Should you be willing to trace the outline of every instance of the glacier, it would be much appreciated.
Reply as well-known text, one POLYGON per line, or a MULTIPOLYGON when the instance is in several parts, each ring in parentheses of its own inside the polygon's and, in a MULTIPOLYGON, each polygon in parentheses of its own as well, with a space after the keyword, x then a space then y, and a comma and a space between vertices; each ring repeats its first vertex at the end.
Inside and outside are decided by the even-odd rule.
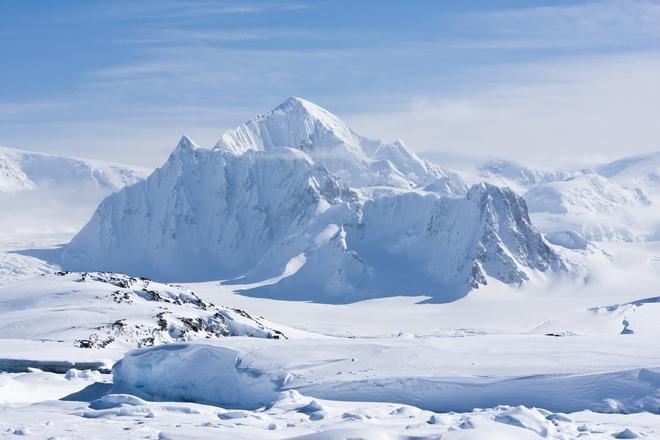
POLYGON ((195 281, 216 279, 247 284, 246 294, 284 299, 347 302, 388 295, 428 295, 438 301, 453 301, 492 279, 519 286, 534 272, 561 272, 567 264, 555 253, 530 222, 525 201, 511 190, 484 183, 469 187, 455 174, 417 156, 400 141, 390 144, 360 137, 328 111, 299 98, 291 98, 272 111, 223 134, 214 149, 201 148, 184 135, 166 163, 146 179, 104 199, 89 222, 63 250, 62 261, 67 270, 102 270, 143 275, 162 280, 195 281))

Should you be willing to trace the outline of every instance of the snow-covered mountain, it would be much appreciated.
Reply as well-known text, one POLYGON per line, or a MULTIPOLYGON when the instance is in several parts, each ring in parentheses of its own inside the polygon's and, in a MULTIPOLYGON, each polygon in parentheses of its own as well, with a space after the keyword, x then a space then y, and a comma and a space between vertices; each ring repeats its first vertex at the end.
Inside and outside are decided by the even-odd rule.
POLYGON ((598 173, 626 187, 639 187, 648 192, 653 193, 660 193, 660 152, 641 155, 631 156, 600 166, 596 169, 598 173))
POLYGON ((400 140, 390 143, 385 143, 379 140, 365 138, 356 134, 335 115, 315 104, 300 98, 290 98, 269 113, 255 117, 244 124, 223 134, 214 148, 226 150, 238 155, 251 151, 261 151, 268 152, 281 147, 293 148, 305 152, 316 162, 322 163, 326 168, 348 185, 355 187, 381 185, 409 188, 450 177, 453 183, 452 192, 464 193, 467 189, 458 177, 444 170, 437 165, 420 158, 400 140))
POLYGON ((639 220, 647 212, 651 202, 644 192, 638 188, 629 189, 621 186, 613 181, 595 173, 588 173, 577 177, 545 183, 532 187, 524 196, 536 223, 544 232, 552 233, 564 230, 570 230, 578 233, 587 239, 596 241, 611 240, 638 241, 644 238, 644 227, 639 220))
POLYGON ((476 171, 477 179, 489 181, 494 184, 500 185, 509 186, 521 192, 534 186, 557 181, 564 181, 583 174, 585 170, 542 170, 529 167, 507 160, 488 160, 476 165, 476 171))
POLYGON ((145 275, 164 280, 237 279, 256 295, 338 302, 355 300, 377 295, 427 294, 441 301, 455 299, 492 278, 515 285, 527 280, 531 272, 561 271, 564 264, 530 223, 525 202, 512 191, 481 183, 467 190, 459 177, 421 159, 400 142, 392 144, 361 138, 345 126, 336 116, 304 100, 293 97, 269 113, 224 134, 215 149, 201 149, 184 136, 166 163, 146 179, 105 199, 90 221, 63 251, 64 267, 77 270, 106 270, 145 275))
POLYGON ((74 188, 78 191, 78 195, 83 197, 92 192, 109 193, 140 180, 148 174, 148 170, 137 167, 93 160, 73 158, 0 147, 0 192, 7 193, 44 188, 63 191, 67 188, 74 188))
POLYGON ((135 183, 148 175, 149 171, 141 168, 98 161, 22 151, 8 148, 0 148, 0 207, 4 213, 0 225, 4 231, 40 230, 47 224, 59 223, 62 227, 77 228, 81 227, 93 211, 94 207, 106 196, 127 185, 135 183), (53 222, 51 218, 59 218, 60 222, 53 222))
POLYGON ((657 207, 660 202, 660 154, 649 154, 625 158, 593 168, 544 170, 536 169, 505 160, 491 160, 476 165, 473 170, 462 175, 469 181, 483 179, 489 182, 511 187, 525 198, 534 224, 555 244, 566 244, 570 247, 585 240, 596 241, 642 241, 658 238, 660 229, 657 207), (573 237, 568 242, 564 241, 569 236, 573 237))

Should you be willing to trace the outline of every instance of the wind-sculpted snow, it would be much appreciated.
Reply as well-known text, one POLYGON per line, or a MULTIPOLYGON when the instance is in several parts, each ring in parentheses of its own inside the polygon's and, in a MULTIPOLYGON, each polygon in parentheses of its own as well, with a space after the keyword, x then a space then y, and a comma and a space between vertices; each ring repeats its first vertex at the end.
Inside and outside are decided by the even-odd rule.
POLYGON ((65 267, 75 270, 110 270, 176 281, 223 279, 245 284, 249 294, 292 299, 343 302, 384 295, 428 295, 439 301, 454 300, 488 281, 489 277, 511 284, 521 284, 533 272, 561 271, 565 266, 530 223, 525 202, 512 191, 481 183, 468 190, 459 178, 419 158, 398 141, 390 145, 354 135, 339 119, 313 104, 293 97, 270 113, 225 134, 214 150, 199 148, 185 136, 165 164, 145 180, 105 199, 84 229, 71 242, 62 255, 65 267))
POLYGON ((250 359, 245 359, 243 354, 233 349, 203 345, 169 344, 154 350, 137 350, 127 353, 122 360, 113 366, 114 389, 139 395, 150 400, 185 401, 212 404, 229 408, 256 409, 264 406, 276 400, 287 378, 287 374, 261 365, 253 366, 250 359), (188 374, 182 374, 186 369, 188 374), (196 365, 200 368, 191 368, 196 365))
POLYGON ((242 311, 216 306, 199 298, 190 290, 182 287, 154 282, 144 278, 137 278, 115 273, 68 273, 62 272, 6 285, 0 288, 0 307, 3 311, 0 333, 5 338, 57 341, 80 348, 104 348, 118 345, 122 347, 148 346, 161 343, 233 336, 249 336, 267 338, 281 338, 284 334, 268 327, 259 320, 242 311))
MULTIPOLYGON (((339 358, 311 362, 316 354, 305 355, 301 347, 296 346, 297 340, 289 340, 289 349, 304 357, 285 359, 279 347, 258 345, 261 349, 227 347, 216 344, 185 344, 167 345, 131 351, 112 368, 116 392, 128 392, 150 400, 186 401, 245 409, 254 409, 277 401, 279 392, 291 390, 319 399, 414 404, 423 409, 437 411, 466 411, 503 405, 522 405, 563 412, 589 410, 606 413, 657 412, 660 408, 660 399, 657 394, 660 384, 660 370, 647 368, 592 374, 556 374, 509 377, 444 377, 429 364, 421 367, 404 369, 394 376, 381 377, 385 357, 373 347, 344 347, 346 351, 335 353, 339 358)), ((300 409, 307 414, 323 411, 317 405, 300 409)), ((300 340, 302 347, 308 344, 300 340)))

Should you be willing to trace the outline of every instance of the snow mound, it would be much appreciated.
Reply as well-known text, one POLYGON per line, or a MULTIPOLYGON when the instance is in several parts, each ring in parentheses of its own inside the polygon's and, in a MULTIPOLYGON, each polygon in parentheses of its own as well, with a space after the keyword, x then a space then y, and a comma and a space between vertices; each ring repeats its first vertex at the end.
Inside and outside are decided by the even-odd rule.
POLYGON ((534 408, 530 409, 523 406, 519 406, 517 407, 505 409, 495 416, 494 420, 497 422, 516 426, 530 430, 542 437, 547 437, 553 433, 552 426, 547 420, 545 416, 538 410, 534 408))
POLYGON ((639 435, 634 431, 628 428, 625 428, 624 430, 617 433, 614 436, 615 439, 634 439, 639 438, 639 435))
POLYGON ((65 249, 62 258, 65 267, 72 270, 105 270, 145 275, 166 281, 239 280, 248 294, 286 299, 344 302, 385 295, 428 295, 441 302, 457 299, 492 278, 511 284, 522 284, 534 272, 563 271, 566 267, 530 222, 525 202, 512 191, 487 184, 478 184, 467 190, 461 180, 420 159, 400 141, 390 145, 356 136, 332 114, 295 97, 273 111, 225 134, 214 150, 200 148, 184 136, 166 163, 145 180, 103 200, 92 219, 65 249))
POLYGON ((552 244, 564 247, 568 249, 579 250, 583 250, 587 249, 589 241, 576 232, 572 231, 554 231, 556 232, 551 232, 544 235, 546 240, 552 244))
POLYGON ((287 378, 287 374, 271 369, 256 367, 245 361, 241 353, 233 349, 203 345, 169 344, 147 349, 136 350, 128 353, 113 368, 113 378, 116 389, 134 394, 150 400, 167 401, 189 401, 216 405, 224 407, 247 409, 256 409, 277 400, 280 390, 287 378))
POLYGON ((66 342, 80 348, 103 348, 116 345, 131 347, 147 346, 161 343, 231 336, 247 336, 267 338, 280 338, 284 335, 243 311, 216 306, 197 297, 191 290, 178 286, 164 284, 116 273, 68 273, 62 272, 14 283, 0 287, 0 307, 3 311, 3 319, 0 325, 0 333, 5 338, 13 338, 37 340, 54 340, 66 342))
MULTIPOLYGON (((436 377, 432 367, 410 370, 395 376, 373 374, 339 374, 344 358, 334 359, 327 365, 304 358, 284 359, 281 352, 285 347, 256 345, 261 348, 231 348, 217 344, 170 344, 132 351, 112 369, 118 392, 126 392, 148 400, 179 400, 245 409, 255 408, 275 401, 282 392, 297 391, 314 399, 357 401, 388 402, 414 406, 433 411, 461 411, 505 405, 544 408, 556 412, 571 412, 589 410, 605 413, 628 413, 648 411, 656 413, 660 410, 660 372, 656 369, 641 369, 589 374, 555 374, 511 377, 436 377)), ((547 428, 546 415, 534 410, 515 408, 503 414, 500 421, 540 432, 547 428)), ((332 411, 317 400, 298 405, 295 411, 317 420, 333 417, 332 411)), ((379 372, 390 367, 373 359, 366 359, 352 368, 368 372, 379 372)), ((369 413, 345 413, 347 419, 369 418, 369 413)), ((290 349, 286 354, 299 353, 291 340, 285 342, 290 349)), ((355 354, 354 347, 346 346, 350 351, 337 356, 355 354)))
POLYGON ((132 395, 122 394, 107 394, 98 399, 91 402, 89 406, 90 408, 95 410, 116 408, 120 407, 124 405, 133 406, 140 406, 145 405, 145 401, 139 398, 132 395))

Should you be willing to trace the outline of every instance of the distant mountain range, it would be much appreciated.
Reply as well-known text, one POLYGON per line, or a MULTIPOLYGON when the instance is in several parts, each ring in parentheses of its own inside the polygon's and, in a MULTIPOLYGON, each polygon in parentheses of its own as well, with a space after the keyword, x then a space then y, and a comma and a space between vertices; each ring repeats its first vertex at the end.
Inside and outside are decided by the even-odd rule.
POLYGON ((62 251, 59 262, 67 269, 116 271, 168 281, 224 280, 251 295, 329 302, 348 302, 378 296, 401 295, 429 295, 436 301, 451 301, 490 281, 521 285, 535 273, 559 273, 571 270, 570 251, 587 251, 590 242, 654 240, 658 238, 657 201, 660 194, 660 154, 635 156, 590 169, 542 170, 503 160, 480 162, 452 171, 418 156, 400 140, 390 143, 358 135, 327 110, 300 98, 290 98, 273 110, 223 134, 213 149, 201 148, 184 135, 166 163, 152 173, 133 167, 0 148, 0 202, 33 208, 29 196, 47 194, 58 214, 75 212, 80 225, 104 196, 89 222, 62 251))
POLYGON ((30 152, 0 147, 0 208, 3 212, 0 223, 3 233, 14 233, 24 231, 40 231, 49 229, 56 225, 61 228, 78 229, 88 220, 96 205, 112 192, 141 180, 149 174, 149 170, 131 166, 86 159, 80 159, 54 155, 30 152))

